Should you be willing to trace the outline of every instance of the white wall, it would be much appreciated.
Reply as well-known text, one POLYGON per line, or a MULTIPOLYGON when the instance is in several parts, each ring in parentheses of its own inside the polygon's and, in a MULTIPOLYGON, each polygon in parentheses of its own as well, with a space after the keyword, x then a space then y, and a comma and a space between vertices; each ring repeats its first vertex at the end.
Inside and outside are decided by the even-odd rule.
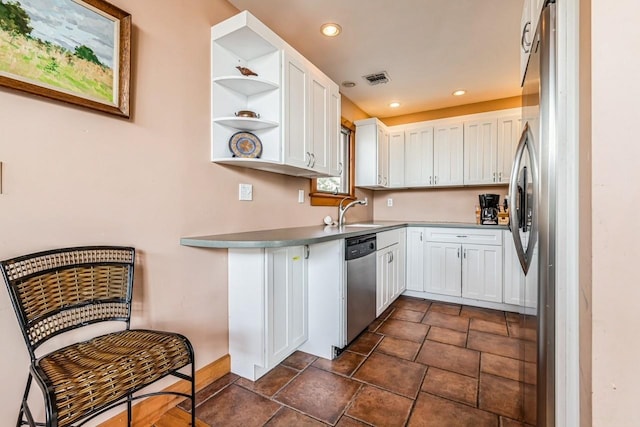
MULTIPOLYGON (((197 368, 205 365, 228 353, 226 251, 189 248, 179 245, 179 237, 259 229, 320 224, 325 215, 337 216, 337 208, 312 207, 297 203, 298 188, 309 192, 309 180, 211 164, 209 160, 209 48, 210 26, 238 12, 225 0, 140 0, 136 1, 110 0, 133 15, 133 41, 132 120, 126 120, 0 88, 0 159, 3 163, 3 192, 0 196, 0 260, 49 248, 91 244, 128 244, 138 248, 138 258, 133 325, 171 330, 186 334, 195 344, 197 368), (237 189, 240 182, 254 184, 254 202, 238 202, 237 189)), ((6 290, 0 293, 1 382, 0 393, 0 425, 10 425, 17 415, 29 361, 6 290)), ((372 218, 371 207, 351 211, 352 221, 372 218)))
POLYGON ((592 265, 593 282, 592 289, 592 352, 593 426, 639 426, 638 397, 640 393, 640 343, 638 339, 640 290, 637 266, 638 262, 640 235, 636 222, 640 211, 640 146, 637 129, 639 117, 637 101, 640 96, 640 26, 636 25, 640 18, 640 3, 636 0, 620 0, 613 2, 591 0, 592 112, 592 248, 593 252, 592 265))

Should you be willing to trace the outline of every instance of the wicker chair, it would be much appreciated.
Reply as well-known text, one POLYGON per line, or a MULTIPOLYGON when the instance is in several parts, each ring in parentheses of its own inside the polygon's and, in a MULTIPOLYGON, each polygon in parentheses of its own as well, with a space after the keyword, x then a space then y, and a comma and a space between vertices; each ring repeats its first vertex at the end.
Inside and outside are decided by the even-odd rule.
POLYGON ((195 378, 193 349, 187 338, 179 334, 148 330, 131 329, 130 325, 135 249, 124 247, 92 246, 45 251, 0 262, 0 266, 31 358, 30 371, 16 425, 61 427, 82 425, 96 416, 121 404, 127 403, 128 425, 131 426, 131 406, 133 400, 159 394, 171 394, 191 399, 191 423, 195 426, 195 378), (36 354, 37 348, 54 336, 91 324, 106 321, 121 321, 125 323, 124 329, 63 347, 45 354, 36 354), (164 391, 133 395, 138 391, 169 374, 191 382, 190 394, 164 391), (46 423, 35 422, 27 401, 34 377, 44 396, 46 423), (177 371, 190 364, 190 376, 177 371))

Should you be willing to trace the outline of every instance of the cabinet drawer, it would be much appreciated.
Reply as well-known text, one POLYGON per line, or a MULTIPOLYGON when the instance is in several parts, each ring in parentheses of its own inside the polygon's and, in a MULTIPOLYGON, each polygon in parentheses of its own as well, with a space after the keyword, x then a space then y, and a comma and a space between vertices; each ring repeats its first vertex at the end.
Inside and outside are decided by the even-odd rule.
POLYGON ((392 230, 376 233, 377 241, 376 243, 377 247, 377 251, 388 247, 392 245, 400 242, 400 238, 401 229, 395 229, 397 230, 392 230))
POLYGON ((460 228, 430 228, 426 227, 426 241, 439 242, 460 243, 462 244, 467 243, 493 245, 502 245, 502 230, 494 229, 460 228))

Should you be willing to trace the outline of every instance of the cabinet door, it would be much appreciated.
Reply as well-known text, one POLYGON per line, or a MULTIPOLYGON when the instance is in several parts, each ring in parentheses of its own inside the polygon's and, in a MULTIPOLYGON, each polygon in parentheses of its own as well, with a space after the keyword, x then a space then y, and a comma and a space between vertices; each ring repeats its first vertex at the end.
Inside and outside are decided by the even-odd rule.
POLYGON ((434 185, 439 186, 444 186, 459 185, 463 184, 463 125, 459 124, 455 124, 439 126, 434 129, 434 185))
POLYGON ((301 246, 270 249, 266 253, 267 263, 266 267, 267 281, 267 316, 268 320, 266 333, 268 366, 273 366, 281 361, 290 354, 307 339, 307 261, 305 257, 305 248, 301 246))
POLYGON ((515 153, 521 132, 521 125, 522 121, 520 115, 511 115, 497 119, 497 182, 508 184, 510 180, 510 175, 515 155, 515 153))
POLYGON ((376 316, 380 316, 385 309, 389 306, 390 302, 389 273, 389 253, 386 249, 376 252, 376 266, 377 270, 376 279, 376 316))
POLYGON ((404 132, 391 132, 389 135, 389 146, 388 150, 389 154, 389 159, 388 186, 392 188, 400 188, 405 185, 404 181, 405 169, 404 165, 405 161, 405 151, 404 132))
POLYGON ((406 289, 408 290, 424 292, 425 268, 426 267, 424 252, 424 228, 410 227, 407 228, 406 273, 406 289))
POLYGON ((495 118, 468 122, 464 123, 464 184, 468 185, 496 183, 498 178, 497 173, 496 161, 497 157, 497 122, 495 118))
POLYGON ((533 0, 524 0, 523 5, 523 9, 521 17, 520 34, 520 39, 518 40, 520 47, 520 82, 523 82, 530 53, 532 43, 536 28, 532 26, 531 14, 533 5, 532 4, 533 0))
POLYGON ((330 125, 329 129, 330 147, 331 160, 330 163, 330 175, 335 176, 340 176, 345 165, 345 161, 349 161, 348 159, 344 159, 344 152, 340 149, 341 129, 341 97, 337 85, 332 84, 330 94, 330 125))
POLYGON ((420 186, 427 186, 432 185, 433 177, 433 155, 434 133, 433 127, 418 128, 420 129, 407 130, 405 133, 405 186, 409 187, 420 186))
POLYGON ((461 296, 461 244, 456 244, 433 242, 426 242, 425 259, 426 270, 425 291, 428 292, 453 296, 461 296))
POLYGON ((525 277, 519 262, 511 234, 509 231, 504 231, 503 252, 503 302, 507 304, 519 305, 523 305, 523 296, 525 281, 525 277))
POLYGON ((284 160, 286 164, 299 167, 306 168, 311 164, 311 146, 308 131, 308 92, 309 88, 308 75, 305 64, 300 60, 285 52, 284 59, 285 81, 284 124, 284 160))
POLYGON ((532 262, 527 274, 525 277, 524 302, 525 310, 526 313, 535 315, 536 314, 538 299, 538 269, 539 259, 538 250, 539 244, 536 244, 533 253, 532 262))
POLYGON ((388 160, 389 150, 389 135, 387 131, 379 125, 377 130, 378 150, 377 156, 378 168, 378 184, 383 187, 387 187, 389 183, 389 164, 388 160))
POLYGON ((495 302, 502 302, 502 246, 474 245, 462 245, 463 254, 462 271, 462 297, 495 302))
POLYGON ((396 263, 398 270, 398 281, 399 281, 397 289, 396 298, 402 294, 406 289, 406 228, 402 228, 399 232, 399 237, 398 250, 397 257, 393 259, 396 263))
POLYGON ((390 258, 388 266, 389 267, 388 276, 390 298, 389 299, 389 304, 393 302, 404 290, 401 270, 403 269, 400 244, 395 244, 387 249, 390 258))
POLYGON ((332 83, 326 76, 315 71, 309 71, 310 92, 309 115, 309 133, 311 141, 309 150, 311 155, 311 168, 319 172, 329 173, 330 169, 331 154, 330 150, 331 144, 330 130, 331 124, 331 98, 330 87, 332 83))

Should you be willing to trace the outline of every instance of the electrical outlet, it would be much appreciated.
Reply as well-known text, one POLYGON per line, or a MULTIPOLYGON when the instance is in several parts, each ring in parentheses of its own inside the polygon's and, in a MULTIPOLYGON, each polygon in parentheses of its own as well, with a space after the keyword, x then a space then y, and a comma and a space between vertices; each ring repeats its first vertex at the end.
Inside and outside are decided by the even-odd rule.
POLYGON ((393 205, 393 200, 392 198, 388 198, 387 201, 387 205, 388 207, 392 207, 393 205))
POLYGON ((305 194, 304 190, 300 189, 299 191, 298 189, 298 203, 303 204, 305 200, 305 194))
POLYGON ((251 201, 252 199, 252 185, 250 184, 239 184, 239 200, 244 201, 251 201))

